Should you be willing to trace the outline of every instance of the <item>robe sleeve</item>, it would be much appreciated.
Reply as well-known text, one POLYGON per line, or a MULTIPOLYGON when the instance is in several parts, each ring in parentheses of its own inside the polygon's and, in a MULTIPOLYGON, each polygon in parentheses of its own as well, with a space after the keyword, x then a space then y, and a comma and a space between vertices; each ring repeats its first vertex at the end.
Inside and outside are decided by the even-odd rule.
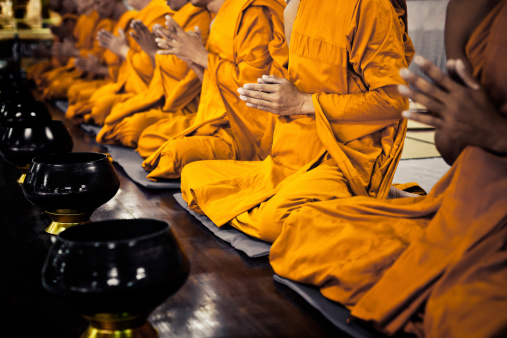
POLYGON ((317 114, 317 118, 325 118, 330 124, 336 137, 344 143, 372 133, 400 120, 402 111, 408 107, 408 101, 398 93, 396 85, 406 83, 398 73, 401 68, 408 67, 405 55, 404 31, 399 22, 396 13, 389 2, 367 0, 359 2, 349 26, 348 39, 349 70, 347 75, 349 86, 349 94, 343 95, 318 93, 313 95, 313 101, 317 114))

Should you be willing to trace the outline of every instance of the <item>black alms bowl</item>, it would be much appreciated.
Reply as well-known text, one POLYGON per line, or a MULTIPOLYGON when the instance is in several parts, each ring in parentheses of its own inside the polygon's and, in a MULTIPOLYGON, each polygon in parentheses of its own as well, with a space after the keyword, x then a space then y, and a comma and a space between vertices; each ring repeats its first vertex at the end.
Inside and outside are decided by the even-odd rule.
POLYGON ((57 298, 87 317, 94 317, 100 314, 127 314, 132 317, 138 314, 146 316, 182 286, 187 278, 189 271, 189 262, 177 239, 168 224, 162 221, 146 219, 136 220, 114 220, 91 223, 70 228, 58 235, 47 257, 42 273, 42 283, 44 288, 57 298))
POLYGON ((71 151, 73 147, 73 141, 67 129, 61 121, 32 121, 21 124, 14 124, 7 127, 4 132, 0 145, 0 153, 5 160, 19 167, 27 167, 31 164, 32 158, 46 154, 71 151))
POLYGON ((7 103, 0 106, 0 126, 5 128, 5 127, 14 125, 19 124, 24 124, 29 123, 33 121, 46 121, 53 120, 47 108, 43 102, 39 101, 29 101, 25 102, 7 103))
POLYGON ((107 155, 101 153, 85 152, 63 153, 46 155, 34 158, 23 183, 23 191, 27 199, 32 203, 50 213, 56 213, 91 212, 110 200, 117 193, 120 184, 118 176, 107 155))

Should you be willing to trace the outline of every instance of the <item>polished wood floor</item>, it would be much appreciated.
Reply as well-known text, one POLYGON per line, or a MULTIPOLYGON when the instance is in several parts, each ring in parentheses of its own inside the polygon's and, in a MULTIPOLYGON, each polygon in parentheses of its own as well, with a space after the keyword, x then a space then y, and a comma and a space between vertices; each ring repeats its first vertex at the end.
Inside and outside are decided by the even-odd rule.
MULTIPOLYGON (((152 218, 164 220, 170 223, 181 242, 191 262, 191 273, 185 285, 172 297, 154 311, 150 318, 162 337, 342 337, 348 336, 336 328, 295 293, 285 287, 274 282, 272 278, 273 272, 267 258, 250 259, 213 235, 196 220, 177 204, 172 195, 178 191, 151 191, 137 185, 128 179, 120 167, 115 166, 121 181, 120 189, 116 196, 93 214, 92 221, 111 219, 152 218)), ((51 236, 43 231, 50 221, 42 210, 32 205, 24 198, 21 188, 16 182, 20 172, 16 168, 0 159, 0 337, 78 337, 88 324, 82 317, 54 299, 42 289, 40 276, 43 262, 51 244, 51 236)), ((102 151, 88 134, 67 122, 66 124, 74 139, 74 151, 102 151)), ((50 107, 54 119, 63 120, 63 114, 56 108, 50 107)))

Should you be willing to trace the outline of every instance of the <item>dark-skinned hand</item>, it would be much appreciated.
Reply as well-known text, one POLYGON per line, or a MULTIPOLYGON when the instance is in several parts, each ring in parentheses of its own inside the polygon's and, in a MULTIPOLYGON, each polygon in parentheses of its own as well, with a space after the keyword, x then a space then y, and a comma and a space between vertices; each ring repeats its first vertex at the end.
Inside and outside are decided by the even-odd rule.
POLYGON ((427 107, 429 113, 413 111, 404 111, 402 116, 436 127, 436 133, 440 133, 453 140, 456 144, 477 146, 490 151, 507 154, 507 118, 496 108, 486 92, 477 82, 461 60, 449 60, 448 65, 449 75, 445 74, 433 64, 421 56, 417 56, 414 61, 433 82, 429 82, 406 69, 400 71, 401 75, 414 89, 404 85, 399 85, 399 93, 427 107))
POLYGON ((151 33, 147 27, 139 20, 132 20, 130 26, 132 30, 130 33, 131 37, 136 41, 141 48, 152 60, 153 64, 155 63, 155 56, 158 50, 158 45, 155 40, 155 35, 151 33))

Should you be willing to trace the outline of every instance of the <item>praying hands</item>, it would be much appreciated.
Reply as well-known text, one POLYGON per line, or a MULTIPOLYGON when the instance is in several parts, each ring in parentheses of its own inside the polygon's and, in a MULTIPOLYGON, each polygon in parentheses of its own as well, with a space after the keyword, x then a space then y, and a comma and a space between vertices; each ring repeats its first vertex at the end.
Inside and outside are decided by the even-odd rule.
POLYGON ((272 113, 278 115, 295 115, 314 114, 315 111, 312 100, 312 95, 300 92, 297 88, 286 79, 271 75, 264 75, 258 79, 258 83, 249 83, 238 89, 239 96, 241 100, 246 101, 247 106, 272 113))
POLYGON ((447 66, 449 75, 445 74, 429 61, 418 55, 414 61, 433 82, 429 82, 406 69, 400 71, 401 75, 414 89, 408 87, 404 85, 399 85, 399 93, 428 108, 429 113, 413 111, 404 111, 402 116, 436 127, 436 143, 444 143, 448 146, 459 147, 460 149, 452 151, 457 156, 466 145, 476 146, 495 153, 507 154, 507 117, 496 109, 488 94, 481 88, 465 65, 461 60, 449 60, 447 66))
MULTIPOLYGON (((155 40, 155 35, 149 31, 148 27, 145 26, 142 21, 138 20, 132 20, 130 26, 132 30, 130 33, 131 36, 137 43, 141 48, 150 58, 154 67, 155 65, 155 56, 158 50, 158 45, 155 40)), ((154 27, 160 25, 155 25, 154 27)))
POLYGON ((124 31, 121 29, 118 30, 119 35, 117 36, 105 30, 98 31, 97 38, 99 41, 100 46, 108 49, 112 52, 119 56, 124 60, 127 58, 127 55, 130 48, 124 31))
POLYGON ((189 64, 195 64, 207 70, 207 62, 208 52, 203 45, 203 41, 199 27, 196 26, 194 31, 185 32, 170 16, 166 16, 166 28, 160 27, 157 31, 158 38, 156 40, 161 50, 157 53, 164 55, 174 55, 189 64))
POLYGON ((63 40, 65 41, 61 43, 57 43, 53 44, 51 51, 52 55, 58 57, 76 57, 80 55, 78 50, 75 46, 73 42, 69 40, 63 40))

